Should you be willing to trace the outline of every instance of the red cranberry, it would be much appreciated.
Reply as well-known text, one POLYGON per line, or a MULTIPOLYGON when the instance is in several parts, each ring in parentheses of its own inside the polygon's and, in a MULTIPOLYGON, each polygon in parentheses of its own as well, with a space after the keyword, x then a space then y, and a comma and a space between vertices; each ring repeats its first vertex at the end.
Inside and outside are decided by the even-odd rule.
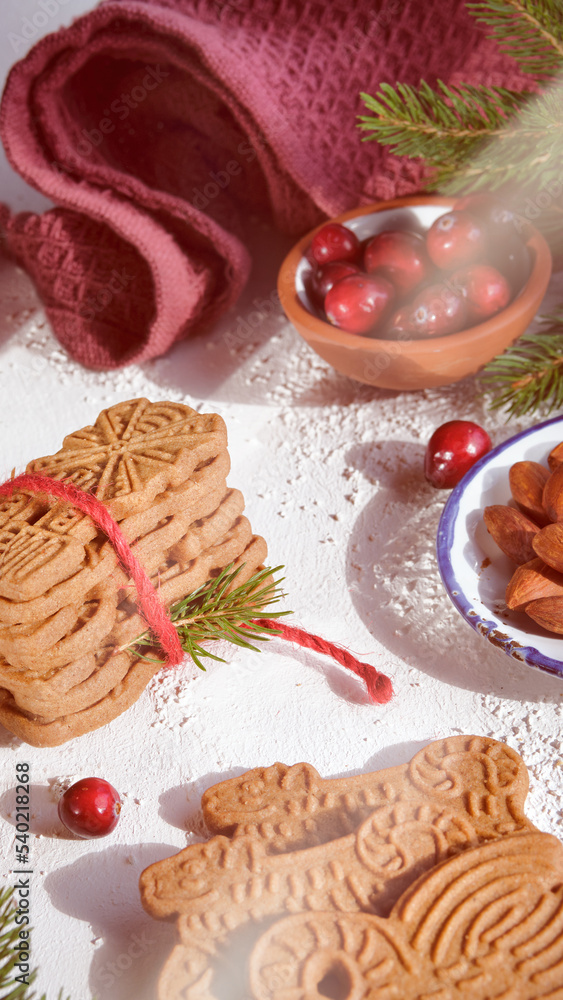
POLYGON ((324 306, 325 297, 336 282, 351 274, 360 273, 359 267, 351 262, 335 261, 325 265, 317 270, 311 272, 307 282, 307 291, 314 305, 322 309, 324 306))
POLYGON ((401 307, 395 312, 389 321, 382 335, 383 339, 399 340, 406 341, 417 338, 417 333, 414 324, 412 314, 412 304, 401 307))
POLYGON ((59 801, 58 808, 59 817, 68 830, 82 838, 97 838, 109 834, 117 824, 121 808, 121 801, 118 793, 106 780, 93 777, 79 780, 65 791, 59 801))
POLYGON ((451 211, 440 216, 432 225, 428 231, 426 241, 428 253, 434 264, 442 269, 452 270, 458 267, 475 262, 485 257, 487 246, 485 227, 479 220, 467 212, 457 211, 451 211))
POLYGON ((313 238, 307 255, 310 260, 320 266, 333 261, 354 261, 358 259, 361 253, 361 245, 354 232, 339 223, 328 223, 319 230, 313 238))
POLYGON ((483 193, 478 193, 461 198, 455 203, 454 210, 467 212, 485 224, 489 235, 496 233, 518 233, 520 223, 515 213, 492 195, 483 193))
POLYGON ((466 307, 462 294, 441 283, 429 286, 421 290, 410 305, 404 307, 396 313, 391 321, 389 329, 393 336, 403 339, 408 335, 415 339, 450 334, 463 329, 466 321, 466 307))
POLYGON ((376 272, 391 281, 401 295, 408 295, 430 276, 432 268, 423 237, 416 233, 405 231, 385 231, 378 234, 369 241, 364 251, 364 267, 368 273, 376 272))
POLYGON ((488 433, 477 424, 467 420, 453 420, 443 424, 436 429, 429 440, 425 454, 424 469, 425 478, 435 487, 449 489, 455 486, 475 463, 479 459, 491 449, 491 441, 488 433))
POLYGON ((466 301, 469 323, 478 323, 496 314, 507 305, 511 297, 511 290, 505 277, 493 266, 486 264, 475 264, 456 270, 450 277, 449 282, 456 291, 461 291, 466 301))
POLYGON ((395 294, 392 285, 384 277, 359 274, 346 277, 336 283, 328 293, 325 300, 325 311, 329 322, 348 332, 359 334, 367 333, 382 317, 392 302, 395 294))
POLYGON ((527 282, 531 268, 530 254, 524 242, 519 235, 513 232, 509 234, 492 235, 489 240, 487 259, 502 273, 509 283, 512 295, 517 295, 527 282))

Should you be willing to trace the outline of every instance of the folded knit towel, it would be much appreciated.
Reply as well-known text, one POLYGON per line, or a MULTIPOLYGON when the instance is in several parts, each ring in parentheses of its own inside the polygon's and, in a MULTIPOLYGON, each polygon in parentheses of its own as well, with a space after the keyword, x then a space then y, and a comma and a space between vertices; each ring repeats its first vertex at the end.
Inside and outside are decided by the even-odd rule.
POLYGON ((460 0, 193 0, 109 0, 65 29, 45 37, 12 69, 2 99, 0 131, 10 162, 26 181, 51 199, 56 207, 41 215, 3 213, 9 249, 33 277, 56 335, 74 358, 90 368, 107 369, 156 357, 180 339, 210 326, 238 297, 249 274, 250 258, 244 244, 244 219, 249 215, 267 216, 285 233, 298 236, 325 217, 373 200, 409 193, 420 187, 421 169, 370 142, 361 142, 355 116, 364 110, 359 91, 375 92, 381 82, 468 78, 472 81, 514 83, 514 67, 484 37, 460 0))

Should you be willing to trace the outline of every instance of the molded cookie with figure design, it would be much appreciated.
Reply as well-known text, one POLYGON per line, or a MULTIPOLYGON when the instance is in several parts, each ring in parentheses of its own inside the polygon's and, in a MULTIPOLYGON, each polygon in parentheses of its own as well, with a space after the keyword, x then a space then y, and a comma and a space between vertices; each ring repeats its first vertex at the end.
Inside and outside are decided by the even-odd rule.
POLYGON ((391 1000, 540 1000, 556 1000, 563 995, 563 845, 549 834, 531 833, 525 836, 507 836, 472 849, 444 862, 421 878, 401 897, 387 919, 370 914, 307 913, 276 922, 259 940, 248 963, 251 995, 257 1000, 391 1000))
MULTIPOLYGON (((120 566, 111 543, 86 514, 48 496, 19 492, 0 503, 0 724, 33 745, 55 745, 105 724, 135 701, 159 666, 120 649, 147 628, 135 607, 135 592, 127 573, 120 566)), ((266 545, 243 515, 243 494, 226 486, 229 464, 225 423, 217 414, 200 414, 184 404, 136 399, 117 404, 101 412, 93 425, 67 435, 60 452, 28 463, 26 471, 70 482, 98 498, 110 511, 167 606, 193 592, 227 566, 242 567, 236 584, 249 579, 266 558, 266 545)))
MULTIPOLYGON (((156 918, 177 917, 180 941, 164 968, 159 985, 159 1000, 246 1000, 244 953, 248 954, 256 937, 277 918, 292 914, 373 914, 384 917, 415 880, 448 858, 517 833, 524 838, 535 830, 522 811, 528 786, 527 771, 517 752, 489 738, 459 735, 429 745, 405 765, 351 778, 323 780, 310 764, 258 768, 209 788, 202 800, 204 817, 214 836, 146 869, 140 880, 143 906, 156 918)), ((287 999, 295 996, 288 987, 287 999)))

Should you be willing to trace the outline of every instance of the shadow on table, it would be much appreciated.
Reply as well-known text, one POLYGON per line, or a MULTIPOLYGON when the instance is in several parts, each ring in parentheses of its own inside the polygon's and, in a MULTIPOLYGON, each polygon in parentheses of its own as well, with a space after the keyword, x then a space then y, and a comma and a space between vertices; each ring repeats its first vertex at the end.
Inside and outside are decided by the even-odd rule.
POLYGON ((3 726, 0 724, 0 748, 11 747, 26 747, 27 745, 3 726))
MULTIPOLYGON (((93 937, 102 939, 103 943, 97 948, 91 965, 89 981, 92 996, 100 1000, 154 1000, 160 970, 178 939, 174 923, 155 920, 143 911, 138 888, 139 875, 147 866, 177 853, 178 848, 163 844, 117 845, 98 853, 89 850, 77 861, 47 876, 45 886, 55 909, 91 925, 93 937)), ((64 969, 61 969, 61 982, 56 985, 64 988, 64 969)))
POLYGON ((42 308, 40 299, 31 280, 27 274, 12 261, 0 254, 0 347, 15 333, 21 329, 22 322, 29 318, 38 310, 42 308))
POLYGON ((248 768, 236 767, 223 772, 211 772, 191 782, 186 782, 181 785, 175 786, 160 795, 159 800, 160 807, 159 814, 164 821, 177 828, 206 840, 210 835, 204 821, 201 806, 201 798, 204 792, 213 785, 233 777, 237 777, 244 773, 248 768))
POLYGON ((245 325, 256 313, 253 302, 267 303, 272 292, 267 291, 249 300, 249 293, 245 291, 234 312, 225 316, 206 334, 175 346, 166 356, 146 366, 146 374, 164 389, 176 388, 192 397, 212 404, 233 403, 268 406, 319 407, 331 405, 345 406, 396 397, 400 393, 362 384, 338 372, 317 356, 302 340, 296 330, 286 321, 279 304, 274 311, 264 316, 257 327, 245 329, 245 325))
POLYGON ((304 342, 284 315, 277 291, 277 278, 280 265, 294 242, 266 224, 255 224, 247 241, 252 254, 253 268, 250 280, 235 306, 219 319, 212 329, 176 345, 163 357, 143 366, 148 377, 165 390, 176 388, 194 398, 210 404, 223 402, 270 406, 282 404, 303 407, 342 405, 397 396, 395 392, 364 385, 340 374, 323 361, 304 342))
POLYGON ((423 474, 423 446, 398 441, 394 454, 392 443, 386 442, 385 449, 377 443, 355 447, 347 454, 348 463, 360 469, 374 484, 377 492, 356 520, 349 540, 347 556, 347 582, 355 608, 368 629, 391 653, 427 674, 457 687, 505 698, 560 702, 561 680, 517 662, 482 638, 464 621, 447 596, 439 573, 435 551, 435 542, 440 516, 449 492, 436 490, 425 481, 423 474))
POLYGON ((17 786, 15 784, 0 797, 0 814, 14 829, 17 825, 16 795, 23 793, 23 788, 28 787, 29 806, 19 806, 19 808, 29 813, 29 831, 33 836, 55 837, 59 839, 76 839, 65 829, 58 816, 58 805, 48 784, 32 784, 28 786, 25 784, 17 786))

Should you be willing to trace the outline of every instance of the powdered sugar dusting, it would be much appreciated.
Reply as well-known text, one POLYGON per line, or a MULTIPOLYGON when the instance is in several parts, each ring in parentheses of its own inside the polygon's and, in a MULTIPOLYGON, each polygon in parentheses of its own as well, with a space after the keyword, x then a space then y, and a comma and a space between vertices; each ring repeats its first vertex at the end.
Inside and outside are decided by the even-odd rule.
POLYGON ((174 942, 174 928, 153 922, 141 909, 136 881, 143 868, 206 836, 200 806, 201 793, 213 783, 257 765, 307 760, 326 776, 367 771, 404 762, 425 743, 452 733, 475 733, 503 740, 523 755, 531 776, 527 813, 540 829, 560 835, 563 794, 562 740, 563 681, 519 664, 485 641, 461 619, 446 596, 438 572, 434 548, 437 524, 449 491, 436 491, 423 480, 422 460, 426 443, 436 425, 457 416, 485 425, 496 445, 541 417, 507 423, 477 398, 473 378, 442 389, 400 394, 359 385, 333 371, 307 347, 284 319, 273 294, 273 275, 285 248, 280 245, 236 309, 207 336, 177 346, 160 361, 111 373, 86 371, 71 361, 54 339, 38 305, 7 334, 0 352, 4 389, 0 399, 4 477, 33 457, 57 450, 65 433, 93 421, 101 408, 137 395, 183 402, 200 410, 220 412, 227 422, 232 466, 229 483, 243 491, 253 529, 268 539, 270 565, 285 564, 284 605, 295 612, 289 622, 339 643, 392 678, 396 696, 384 707, 370 704, 360 680, 326 658, 275 639, 257 653, 218 644, 215 650, 226 662, 207 661, 205 674, 189 662, 160 672, 133 708, 103 729, 49 751, 28 747, 3 732, 1 738, 7 763, 0 802, 9 834, 2 858, 2 872, 8 877, 14 858, 13 794, 16 761, 30 762, 35 808, 32 830, 36 872, 33 887, 33 942, 40 969, 37 990, 64 987, 71 995, 106 1000, 152 1000, 157 973, 174 942), (92 774, 108 779, 125 802, 117 829, 106 841, 78 842, 61 833, 56 814, 56 793, 64 782, 92 774), (151 944, 135 962, 128 963, 133 936, 145 933, 151 944), (245 324, 259 300, 264 317, 244 338, 245 324), (124 969, 109 985, 109 975, 119 959, 124 969), (75 956, 71 968, 65 958, 70 946, 75 956))

